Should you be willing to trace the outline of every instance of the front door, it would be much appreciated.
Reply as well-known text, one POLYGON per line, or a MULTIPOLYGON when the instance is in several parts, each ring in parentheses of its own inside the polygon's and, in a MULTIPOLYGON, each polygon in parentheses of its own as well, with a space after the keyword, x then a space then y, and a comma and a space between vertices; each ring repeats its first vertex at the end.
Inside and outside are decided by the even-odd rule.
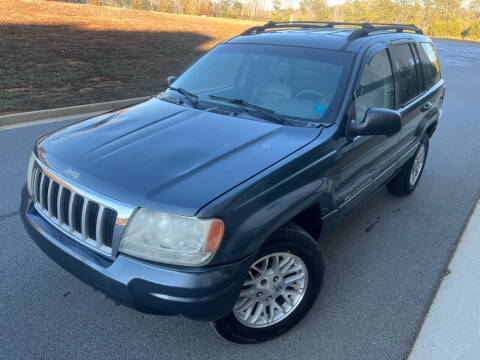
MULTIPOLYGON (((369 193, 377 188, 376 184, 383 183, 385 179, 393 174, 394 169, 393 165, 398 157, 398 149, 399 133, 390 137, 381 135, 371 136, 357 136, 352 139, 344 139, 344 143, 341 149, 341 158, 336 181, 335 180, 338 208, 341 214, 346 212, 364 199, 369 193)), ((386 45, 377 45, 368 51, 365 56, 358 82, 355 88, 355 95, 349 111, 349 116, 357 122, 362 122, 368 110, 373 107, 392 109, 396 108, 395 90, 390 51, 386 45)))

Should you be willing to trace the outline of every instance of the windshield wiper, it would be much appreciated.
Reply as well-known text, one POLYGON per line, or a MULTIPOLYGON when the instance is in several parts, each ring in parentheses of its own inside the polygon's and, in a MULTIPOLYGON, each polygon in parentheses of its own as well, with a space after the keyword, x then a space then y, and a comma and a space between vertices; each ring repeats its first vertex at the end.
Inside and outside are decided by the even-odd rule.
POLYGON ((276 114, 273 110, 256 105, 246 102, 242 99, 238 98, 231 98, 214 95, 208 95, 211 99, 223 101, 231 103, 243 107, 247 112, 249 108, 266 115, 270 119, 279 124, 284 124, 287 122, 282 117, 276 114))
POLYGON ((191 103, 195 106, 199 105, 198 104, 198 95, 197 95, 186 90, 180 87, 173 87, 169 86, 168 89, 175 91, 181 94, 191 103))

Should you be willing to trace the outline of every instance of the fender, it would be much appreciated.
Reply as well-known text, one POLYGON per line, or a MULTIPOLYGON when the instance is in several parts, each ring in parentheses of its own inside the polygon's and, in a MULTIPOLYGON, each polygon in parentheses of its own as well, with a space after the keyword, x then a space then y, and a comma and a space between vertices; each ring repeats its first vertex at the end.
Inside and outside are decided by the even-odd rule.
POLYGON ((418 138, 422 138, 427 131, 430 138, 438 125, 441 115, 441 110, 437 110, 432 112, 430 116, 425 116, 418 125, 416 132, 418 138))
POLYGON ((196 216, 203 217, 218 216, 226 223, 224 239, 217 254, 212 263, 223 263, 235 261, 245 257, 258 250, 275 230, 291 220, 299 224, 305 220, 302 215, 303 210, 307 212, 303 215, 317 218, 318 222, 312 231, 317 233, 322 223, 321 214, 329 213, 335 208, 336 198, 328 172, 335 160, 336 151, 329 146, 334 144, 320 135, 320 140, 316 140, 301 152, 294 155, 254 178, 243 184, 238 188, 216 200, 201 210, 196 216))

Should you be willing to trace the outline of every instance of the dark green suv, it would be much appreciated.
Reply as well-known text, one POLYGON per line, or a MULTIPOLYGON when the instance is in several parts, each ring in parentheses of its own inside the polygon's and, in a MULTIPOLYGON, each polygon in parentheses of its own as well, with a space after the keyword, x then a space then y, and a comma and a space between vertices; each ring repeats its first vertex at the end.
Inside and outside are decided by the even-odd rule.
POLYGON ((23 193, 22 212, 26 228, 39 247, 68 271, 121 303, 149 313, 180 314, 195 320, 211 321, 218 333, 231 340, 244 343, 267 340, 293 327, 311 308, 323 284, 324 264, 317 240, 343 215, 368 198, 384 184, 397 196, 410 195, 419 182, 428 152, 429 142, 439 121, 445 89, 433 43, 418 28, 408 25, 393 25, 302 22, 270 23, 218 44, 176 78, 170 76, 168 89, 143 103, 97 116, 48 134, 37 141, 29 164, 27 186, 23 193))

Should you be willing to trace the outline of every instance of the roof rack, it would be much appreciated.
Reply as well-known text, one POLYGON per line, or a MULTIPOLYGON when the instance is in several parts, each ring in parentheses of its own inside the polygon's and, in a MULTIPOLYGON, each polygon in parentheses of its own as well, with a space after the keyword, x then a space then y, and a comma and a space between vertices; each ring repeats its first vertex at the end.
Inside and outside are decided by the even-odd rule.
POLYGON ((361 28, 355 30, 348 36, 347 40, 351 41, 361 37, 366 36, 373 32, 394 30, 397 32, 402 32, 405 30, 412 31, 418 34, 423 34, 423 30, 412 24, 408 25, 402 24, 372 23, 330 22, 328 21, 306 21, 284 22, 275 22, 271 21, 262 26, 254 26, 244 31, 241 35, 245 35, 262 32, 268 29, 283 28, 333 28, 337 26, 357 26, 361 28))

